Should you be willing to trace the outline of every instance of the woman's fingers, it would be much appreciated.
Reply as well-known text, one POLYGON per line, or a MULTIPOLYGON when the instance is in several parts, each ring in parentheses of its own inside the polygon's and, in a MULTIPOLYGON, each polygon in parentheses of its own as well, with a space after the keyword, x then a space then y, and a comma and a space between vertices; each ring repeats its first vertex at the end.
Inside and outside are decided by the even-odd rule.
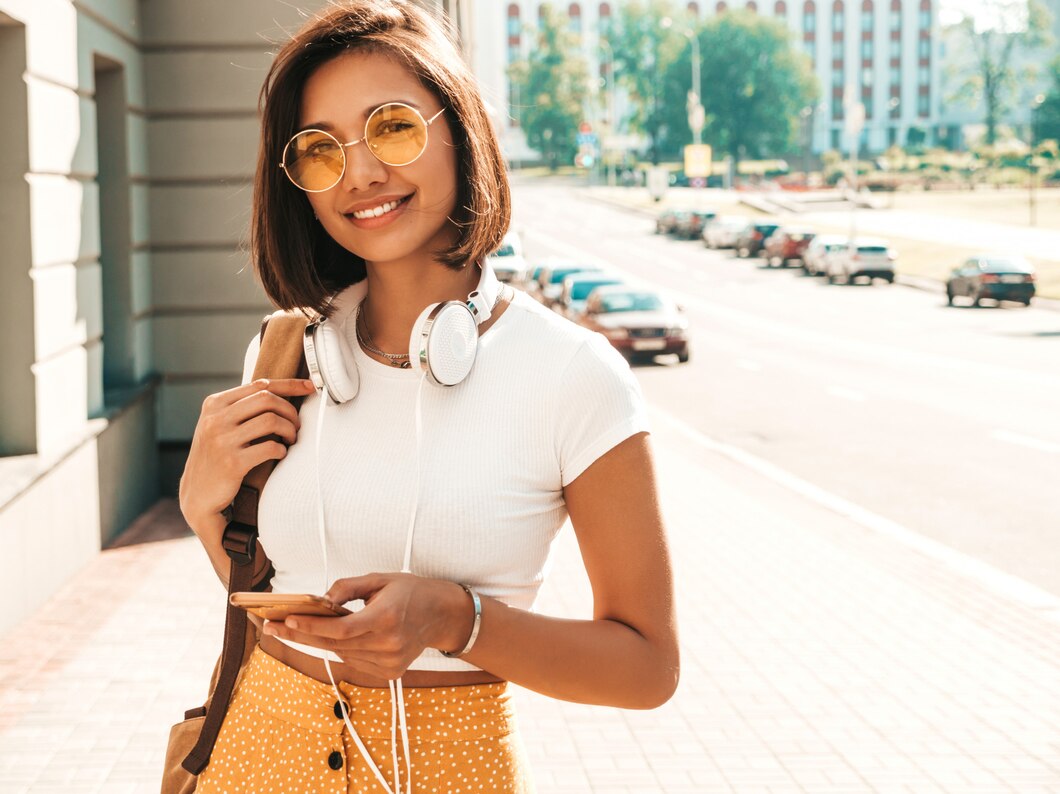
MULTIPOLYGON (((286 397, 305 397, 313 390, 302 385, 309 382, 292 379, 274 381, 264 380, 256 381, 234 390, 242 393, 237 399, 222 406, 229 413, 229 417, 236 425, 245 422, 251 418, 266 412, 272 412, 284 417, 297 425, 298 421, 298 412, 286 397)), ((217 396, 230 394, 232 392, 224 392, 217 396)))
POLYGON ((259 439, 271 436, 277 436, 289 445, 295 443, 299 425, 288 418, 271 412, 266 412, 245 421, 235 429, 234 436, 237 443, 241 446, 251 444, 259 439))

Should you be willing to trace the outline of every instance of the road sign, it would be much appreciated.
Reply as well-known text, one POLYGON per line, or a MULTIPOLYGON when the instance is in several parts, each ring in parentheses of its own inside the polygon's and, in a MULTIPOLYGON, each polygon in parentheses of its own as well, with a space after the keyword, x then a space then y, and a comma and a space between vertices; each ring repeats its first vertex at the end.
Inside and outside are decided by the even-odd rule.
POLYGON ((686 176, 690 178, 699 177, 709 177, 712 171, 712 146, 704 144, 692 144, 684 147, 684 168, 686 176))

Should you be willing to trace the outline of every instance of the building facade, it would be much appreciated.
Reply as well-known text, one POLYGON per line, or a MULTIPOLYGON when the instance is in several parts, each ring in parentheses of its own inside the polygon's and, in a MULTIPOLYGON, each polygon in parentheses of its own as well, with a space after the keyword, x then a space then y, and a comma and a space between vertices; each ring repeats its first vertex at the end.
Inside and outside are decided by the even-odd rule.
MULTIPOLYGON (((866 119, 861 139, 862 151, 879 152, 894 144, 924 135, 928 143, 939 142, 946 129, 939 121, 940 91, 938 0, 704 0, 675 3, 695 20, 741 8, 782 20, 792 32, 793 39, 810 57, 821 88, 821 102, 808 110, 813 151, 848 148, 845 132, 846 99, 852 95, 864 104, 866 119)), ((533 44, 533 29, 542 5, 549 4, 540 0, 514 0, 481 5, 479 12, 477 40, 490 42, 488 49, 481 43, 476 68, 481 82, 510 109, 527 100, 515 96, 506 75, 507 65, 524 55, 533 44)), ((579 35, 591 73, 607 80, 607 28, 623 4, 622 0, 587 0, 583 2, 552 2, 553 6, 569 15, 572 30, 579 35)), ((505 125, 505 144, 510 156, 525 157, 525 142, 517 125, 517 113, 509 110, 505 125)))
MULTIPOLYGON (((246 345, 270 307, 249 268, 244 245, 258 138, 257 98, 274 46, 305 20, 301 14, 325 7, 324 0, 0 0, 0 223, 4 240, 0 272, 0 528, 0 632, 28 614, 162 494, 173 494, 205 395, 238 385, 246 345)), ((469 34, 473 18, 469 0, 422 0, 428 6, 451 14, 469 34)))

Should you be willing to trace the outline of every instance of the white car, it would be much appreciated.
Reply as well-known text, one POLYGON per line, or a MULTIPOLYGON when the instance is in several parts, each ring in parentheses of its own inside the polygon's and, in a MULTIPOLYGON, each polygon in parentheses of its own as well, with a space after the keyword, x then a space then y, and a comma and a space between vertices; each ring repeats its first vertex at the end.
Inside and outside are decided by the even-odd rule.
POLYGON ((868 278, 870 283, 877 277, 893 283, 895 276, 894 262, 897 256, 890 248, 886 240, 874 238, 856 238, 853 244, 849 242, 827 260, 826 275, 829 283, 836 283, 841 280, 849 284, 862 277, 868 278))
POLYGON ((706 224, 701 236, 705 246, 713 249, 734 248, 739 234, 750 222, 749 218, 741 216, 719 216, 706 224))
POLYGON ((528 272, 529 266, 522 253, 522 243, 518 234, 512 230, 505 235, 499 248, 487 257, 487 262, 493 269, 499 281, 506 283, 511 282, 518 283, 525 280, 528 272))
POLYGON ((808 245, 803 255, 804 269, 810 276, 824 275, 827 271, 827 260, 846 247, 849 240, 847 236, 825 234, 816 236, 808 245))

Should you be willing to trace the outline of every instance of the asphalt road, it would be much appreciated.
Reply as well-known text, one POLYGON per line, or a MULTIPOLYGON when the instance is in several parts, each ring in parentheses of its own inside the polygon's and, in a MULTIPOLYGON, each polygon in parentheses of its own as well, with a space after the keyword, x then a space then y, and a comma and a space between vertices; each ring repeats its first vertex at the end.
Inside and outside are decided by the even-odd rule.
POLYGON ((793 269, 767 269, 760 260, 740 260, 689 242, 654 236, 651 218, 586 199, 558 182, 516 182, 514 227, 522 233, 529 260, 555 255, 601 261, 632 280, 661 287, 686 308, 691 325, 692 361, 684 366, 664 359, 635 369, 650 403, 664 414, 712 440, 739 450, 861 508, 1060 596, 1060 312, 1032 308, 948 308, 940 295, 897 285, 831 286, 793 269))

